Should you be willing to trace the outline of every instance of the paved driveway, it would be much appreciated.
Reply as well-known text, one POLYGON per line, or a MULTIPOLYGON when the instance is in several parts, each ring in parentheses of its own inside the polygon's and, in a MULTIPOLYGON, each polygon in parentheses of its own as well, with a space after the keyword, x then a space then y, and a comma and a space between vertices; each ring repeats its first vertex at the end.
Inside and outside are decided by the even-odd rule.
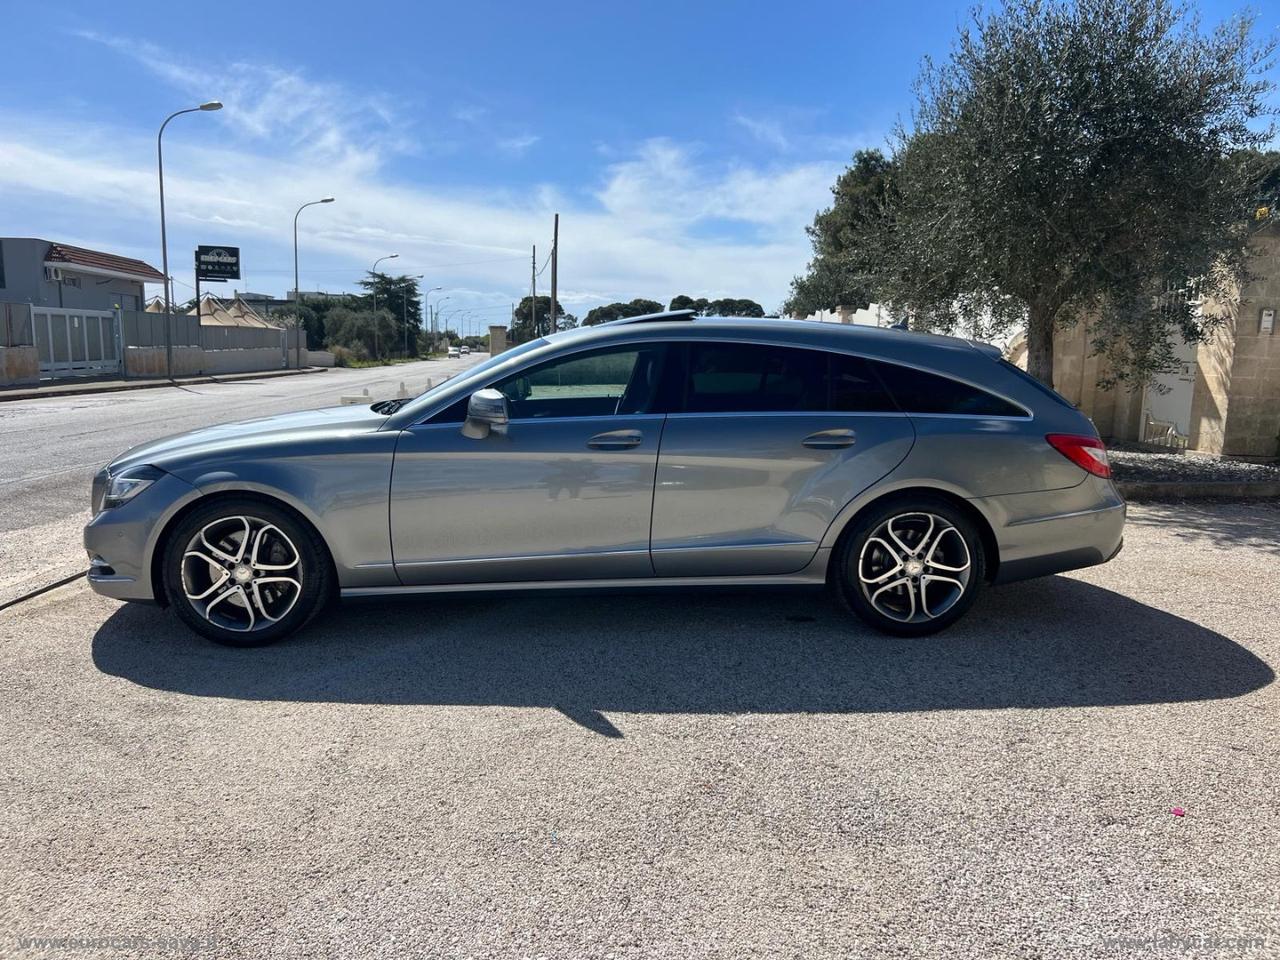
POLYGON ((74 584, 0 614, 3 802, 0 806, 0 954, 24 955, 19 936, 211 937, 218 957, 1000 957, 1274 956, 1279 952, 1280 714, 1273 669, 1279 657, 1280 510, 1276 506, 1136 507, 1123 554, 1106 567, 991 591, 949 635, 910 643, 866 633, 819 594, 434 599, 350 604, 287 644, 256 651, 225 650, 198 640, 157 609, 115 605, 74 584), (1168 938, 1220 938, 1209 954, 1168 938))

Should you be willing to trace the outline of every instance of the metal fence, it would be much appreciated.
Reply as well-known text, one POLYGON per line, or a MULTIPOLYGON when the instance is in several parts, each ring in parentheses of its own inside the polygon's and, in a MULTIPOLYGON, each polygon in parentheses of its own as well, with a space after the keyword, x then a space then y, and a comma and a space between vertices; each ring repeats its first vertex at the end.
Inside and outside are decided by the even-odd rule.
POLYGON ((171 319, 172 341, 165 340, 165 314, 140 311, 121 311, 121 330, 123 343, 127 346, 144 347, 166 346, 168 342, 175 346, 201 346, 201 327, 196 317, 176 314, 171 319))
POLYGON ((0 303, 0 346, 9 347, 34 346, 34 332, 30 305, 23 303, 6 303, 0 303))
POLYGON ((201 346, 206 350, 281 348, 282 344, 291 349, 295 346, 295 331, 291 329, 229 327, 206 325, 200 329, 201 346))
MULTIPOLYGON (((172 345, 201 347, 206 350, 233 350, 296 347, 296 331, 292 329, 201 325, 195 316, 175 314, 172 319, 172 345)), ((125 346, 154 347, 166 346, 164 314, 141 311, 121 311, 122 336, 125 346)))

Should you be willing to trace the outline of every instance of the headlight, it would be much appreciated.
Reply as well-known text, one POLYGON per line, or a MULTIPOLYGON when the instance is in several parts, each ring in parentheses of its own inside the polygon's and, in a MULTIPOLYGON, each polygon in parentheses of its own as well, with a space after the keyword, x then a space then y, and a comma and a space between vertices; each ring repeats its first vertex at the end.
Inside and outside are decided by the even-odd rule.
POLYGON ((163 475, 163 471, 153 466, 145 465, 126 469, 113 476, 108 476, 102 509, 109 509, 119 506, 135 497, 163 475))

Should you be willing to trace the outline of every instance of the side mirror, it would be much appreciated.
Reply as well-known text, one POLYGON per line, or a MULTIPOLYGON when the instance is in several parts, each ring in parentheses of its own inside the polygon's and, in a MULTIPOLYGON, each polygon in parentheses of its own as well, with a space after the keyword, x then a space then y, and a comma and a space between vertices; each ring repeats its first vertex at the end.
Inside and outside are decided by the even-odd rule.
POLYGON ((482 389, 472 394, 469 400, 466 419, 461 429, 463 435, 472 439, 485 439, 492 432, 504 433, 509 420, 507 398, 497 389, 482 389))

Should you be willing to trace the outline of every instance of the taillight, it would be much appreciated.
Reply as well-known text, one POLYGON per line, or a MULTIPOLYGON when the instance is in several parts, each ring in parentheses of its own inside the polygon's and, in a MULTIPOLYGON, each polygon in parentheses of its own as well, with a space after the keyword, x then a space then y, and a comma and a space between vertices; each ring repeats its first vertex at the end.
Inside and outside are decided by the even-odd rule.
POLYGON ((1046 436, 1046 441, 1065 457, 1089 473, 1102 478, 1111 478, 1111 471, 1105 447, 1101 440, 1093 436, 1061 434, 1051 434, 1046 436))

